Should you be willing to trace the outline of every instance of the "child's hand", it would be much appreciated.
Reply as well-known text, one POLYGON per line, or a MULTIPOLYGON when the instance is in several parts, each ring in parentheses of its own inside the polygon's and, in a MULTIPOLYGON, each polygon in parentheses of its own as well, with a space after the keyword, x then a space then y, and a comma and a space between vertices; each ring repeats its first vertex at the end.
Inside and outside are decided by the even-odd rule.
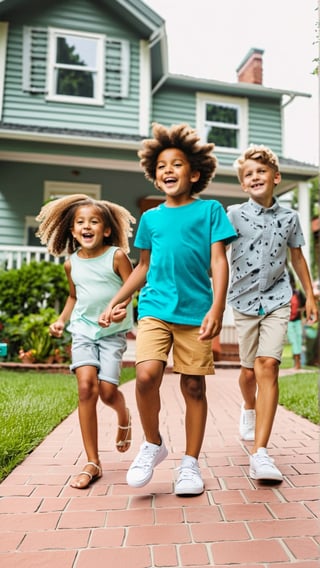
POLYGON ((119 322, 126 318, 127 313, 126 306, 126 304, 125 303, 119 304, 117 304, 113 309, 111 313, 111 318, 113 322, 119 322))
POLYGON ((98 319, 98 323, 101 327, 105 327, 106 328, 110 326, 110 324, 112 321, 111 315, 112 311, 112 307, 110 307, 108 306, 104 312, 100 315, 98 319))
POLYGON ((305 310, 306 308, 306 321, 307 325, 311 325, 317 322, 319 316, 317 307, 316 303, 313 298, 309 299, 310 298, 307 298, 306 303, 305 310))
POLYGON ((127 313, 126 308, 127 302, 122 302, 113 307, 108 306, 104 312, 99 316, 98 320, 98 324, 102 327, 109 327, 112 322, 116 323, 122 321, 126 317, 127 313))
POLYGON ((200 327, 199 334, 199 341, 205 340, 212 339, 220 333, 222 326, 222 318, 217 318, 210 310, 204 318, 200 327))
POLYGON ((57 320, 56 322, 52 323, 49 327, 49 335, 58 338, 62 336, 64 329, 64 322, 61 321, 63 320, 57 320))

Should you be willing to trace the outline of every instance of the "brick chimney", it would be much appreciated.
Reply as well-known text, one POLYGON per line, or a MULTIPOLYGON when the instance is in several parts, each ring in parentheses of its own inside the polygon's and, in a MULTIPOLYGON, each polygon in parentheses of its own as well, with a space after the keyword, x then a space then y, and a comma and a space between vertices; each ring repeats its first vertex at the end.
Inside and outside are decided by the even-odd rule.
POLYGON ((259 49, 255 48, 251 48, 245 57, 236 70, 237 72, 238 82, 242 82, 262 85, 263 79, 263 61, 262 57, 264 50, 259 49))

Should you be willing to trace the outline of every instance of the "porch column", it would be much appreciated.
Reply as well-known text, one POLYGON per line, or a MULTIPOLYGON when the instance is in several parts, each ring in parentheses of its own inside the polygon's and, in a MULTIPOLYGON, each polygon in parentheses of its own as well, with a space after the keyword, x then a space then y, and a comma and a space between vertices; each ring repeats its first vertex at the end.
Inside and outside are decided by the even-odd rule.
POLYGON ((310 225, 311 221, 310 216, 310 207, 309 186, 308 182, 300 182, 298 185, 298 211, 300 216, 300 220, 305 240, 305 245, 303 249, 304 254, 309 267, 310 269, 311 263, 310 238, 310 225))

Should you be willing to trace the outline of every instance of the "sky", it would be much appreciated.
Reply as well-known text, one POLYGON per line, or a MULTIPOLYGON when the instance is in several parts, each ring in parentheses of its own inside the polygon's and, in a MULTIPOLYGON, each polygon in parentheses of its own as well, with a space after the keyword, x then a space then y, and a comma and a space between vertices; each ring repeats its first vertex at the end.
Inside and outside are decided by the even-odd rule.
POLYGON ((264 50, 263 59, 263 85, 267 87, 311 94, 313 98, 297 97, 284 110, 284 156, 312 164, 319 165, 319 76, 312 73, 317 64, 314 60, 319 57, 318 26, 320 0, 305 0, 298 2, 291 0, 268 0, 262 2, 247 0, 145 0, 146 4, 161 16, 166 22, 168 46, 169 72, 220 81, 237 82, 237 68, 252 47, 264 50))

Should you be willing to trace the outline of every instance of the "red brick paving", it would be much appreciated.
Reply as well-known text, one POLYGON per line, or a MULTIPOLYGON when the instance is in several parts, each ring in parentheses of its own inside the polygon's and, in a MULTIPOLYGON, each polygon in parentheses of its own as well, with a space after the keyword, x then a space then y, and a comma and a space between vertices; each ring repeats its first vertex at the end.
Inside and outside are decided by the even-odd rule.
POLYGON ((113 412, 99 404, 99 428, 103 477, 84 491, 69 487, 70 478, 80 470, 85 461, 76 411, 55 429, 39 447, 3 481, 0 487, 0 564, 2 568, 104 568, 108 566, 135 568, 202 568, 208 566, 250 568, 319 568, 320 521, 319 516, 319 427, 279 406, 269 446, 270 453, 284 474, 285 480, 279 485, 264 485, 248 478, 249 443, 243 443, 238 436, 240 397, 237 381, 238 369, 218 369, 216 375, 206 378, 209 407, 206 435, 199 461, 206 484, 205 494, 192 498, 179 498, 172 493, 175 471, 184 449, 184 408, 177 375, 165 374, 162 387, 161 431, 169 450, 168 458, 156 468, 152 481, 145 488, 131 489, 125 482, 126 471, 142 442, 142 433, 135 404, 134 381, 122 386, 133 416, 133 444, 128 453, 122 455, 115 450, 116 421, 113 412))

